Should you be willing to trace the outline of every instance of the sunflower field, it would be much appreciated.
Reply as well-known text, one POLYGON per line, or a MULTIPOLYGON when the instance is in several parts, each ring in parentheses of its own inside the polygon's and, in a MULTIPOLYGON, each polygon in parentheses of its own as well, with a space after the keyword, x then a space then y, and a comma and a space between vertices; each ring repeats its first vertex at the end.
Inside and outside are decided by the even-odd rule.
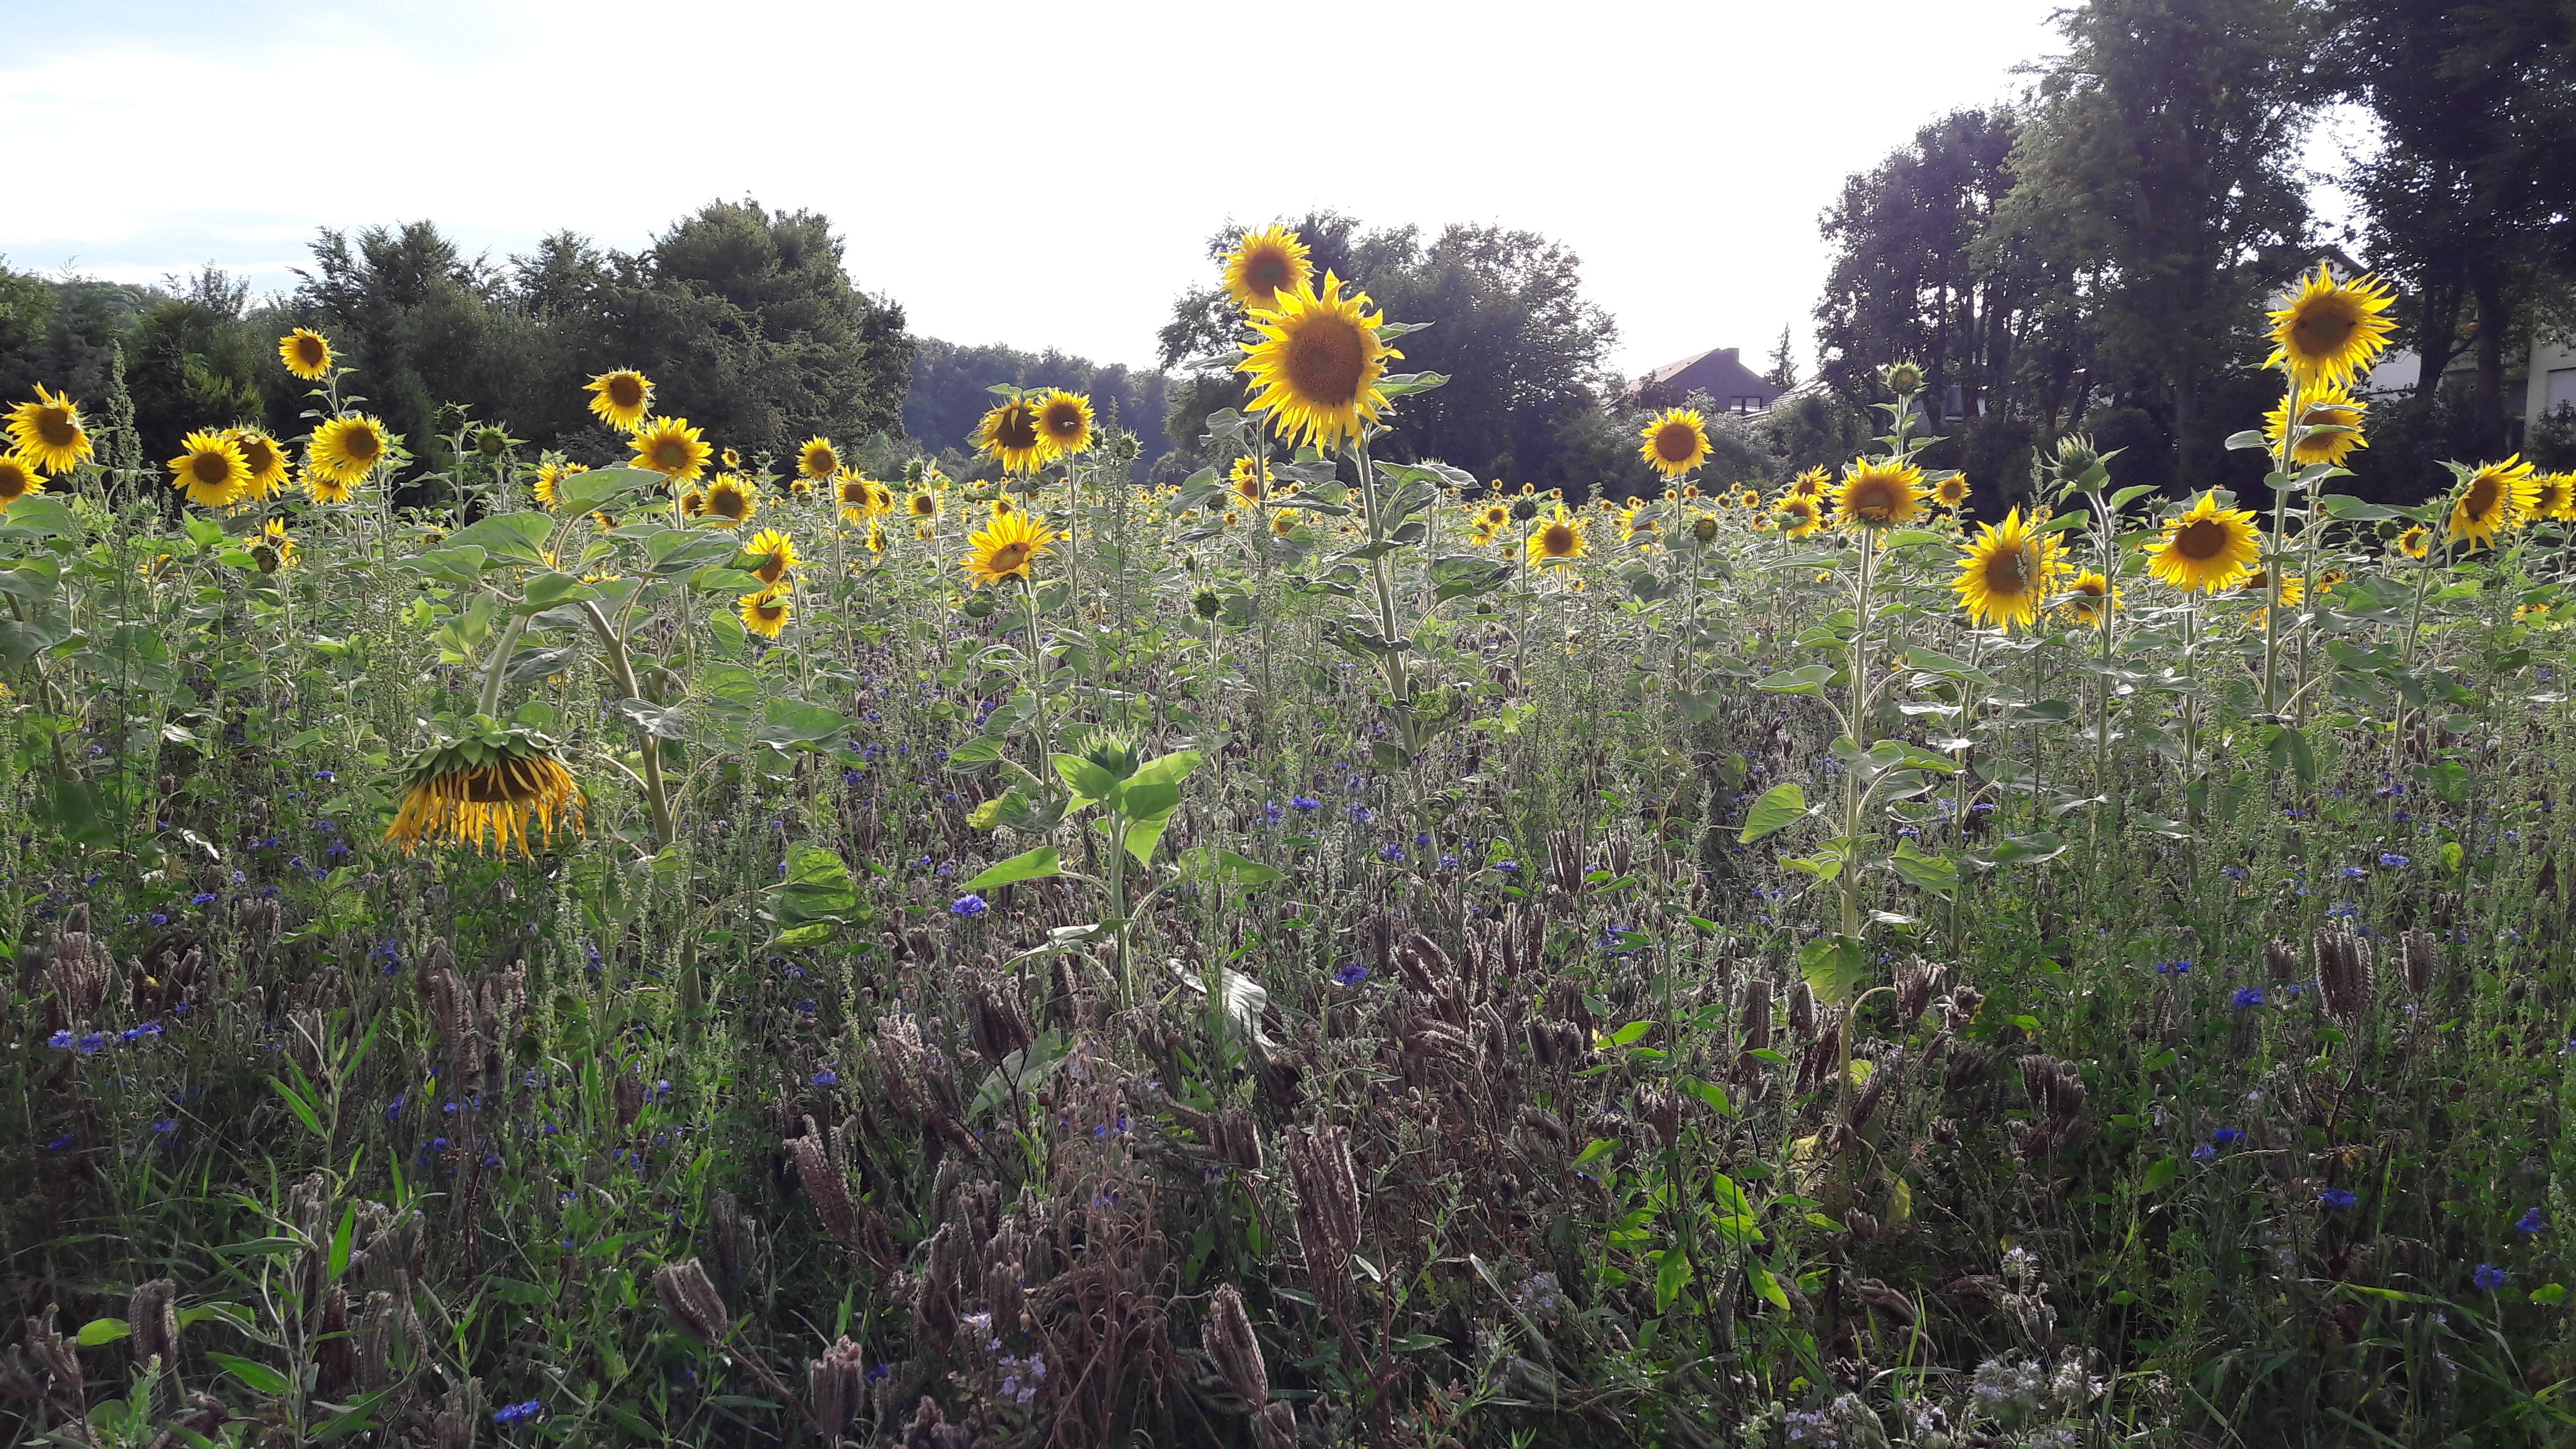
POLYGON ((638 371, 596 377, 590 411, 632 442, 626 465, 583 467, 468 419, 424 477, 319 332, 278 343, 312 400, 300 437, 207 423, 164 468, 107 467, 110 415, 50 388, 0 404, 0 949, 0 1415, 9 1445, 1703 1446, 2536 1445, 2576 1442, 2569 1298, 2575 847, 2570 475, 2467 459, 2408 508, 2338 494, 2391 294, 2321 270, 2269 316, 2283 405, 2231 441, 2269 461, 2261 494, 2154 495, 2078 438, 2043 458, 2036 493, 1985 522, 1899 359, 1867 454, 1767 486, 1703 487, 1705 420, 1667 410, 1636 440, 1663 496, 1577 503, 1396 454, 1417 373, 1391 320, 1272 227, 1228 257, 1243 405, 1209 421, 1215 467, 1165 490, 1128 484, 1135 445, 1071 392, 999 390, 973 441, 1001 478, 869 477, 839 441, 743 459, 638 371))

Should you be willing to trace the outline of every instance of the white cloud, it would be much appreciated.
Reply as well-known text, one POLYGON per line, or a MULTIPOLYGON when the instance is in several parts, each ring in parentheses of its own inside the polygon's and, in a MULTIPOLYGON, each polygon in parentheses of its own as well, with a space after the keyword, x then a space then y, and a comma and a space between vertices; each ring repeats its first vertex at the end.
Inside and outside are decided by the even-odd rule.
POLYGON ((1218 223, 1331 206, 1375 225, 1487 220, 1557 236, 1583 255, 1588 290, 1619 318, 1630 369, 1719 344, 1762 353, 1786 321, 1804 344, 1824 258, 1814 223, 1847 172, 1868 166, 1941 111, 2011 94, 2013 66, 2050 48, 2049 0, 1961 0, 1928 25, 1920 8, 1873 0, 1803 6, 1616 3, 1581 6, 1320 3, 1301 7, 736 4, 359 7, 329 18, 310 5, 102 4, 51 36, 20 33, 0 75, 0 128, 18 153, 78 156, 77 203, 0 220, 0 248, 14 263, 149 280, 211 260, 281 287, 315 229, 425 218, 499 256, 565 226, 629 248, 708 198, 742 196, 831 216, 858 284, 901 300, 919 332, 1146 363, 1170 299, 1204 276, 1203 239, 1218 223), (307 116, 289 98, 316 94, 326 105, 307 116))

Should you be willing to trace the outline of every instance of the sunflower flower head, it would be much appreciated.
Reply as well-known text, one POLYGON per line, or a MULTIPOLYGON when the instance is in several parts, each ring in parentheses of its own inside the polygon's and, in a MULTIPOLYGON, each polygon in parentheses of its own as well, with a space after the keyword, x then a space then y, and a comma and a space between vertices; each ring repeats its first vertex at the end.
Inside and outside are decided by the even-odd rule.
POLYGON ((562 460, 550 459, 540 463, 530 478, 531 491, 540 504, 550 510, 557 505, 559 488, 565 480, 588 470, 586 465, 562 460))
POLYGON ((1281 295, 1301 291, 1310 285, 1313 273, 1308 250, 1295 233, 1275 224, 1242 235, 1235 248, 1222 258, 1223 282, 1228 295, 1239 307, 1249 310, 1275 310, 1281 295))
POLYGON ((301 380, 312 381, 320 380, 332 370, 335 360, 333 349, 325 337, 307 328, 297 327, 280 339, 278 346, 280 360, 290 373, 301 380))
POLYGON ((2557 472, 2536 477, 2531 514, 2534 518, 2561 521, 2576 519, 2576 472, 2557 472))
POLYGON ((738 615, 746 630, 765 639, 776 639, 792 616, 793 610, 787 589, 781 585, 772 587, 741 596, 737 604, 738 615))
POLYGON ((248 552, 262 573, 273 574, 295 563, 299 550, 298 545, 282 519, 272 518, 263 526, 261 531, 250 538, 248 552))
POLYGON ((2302 389, 2337 387, 2366 372, 2386 345, 2394 323, 2386 314, 2396 298, 2394 291, 2374 277, 2366 275, 2351 281, 2339 280, 2322 264, 2282 306, 2268 314, 2274 350, 2266 364, 2281 367, 2302 389))
POLYGON ((306 469, 309 484, 315 477, 343 487, 341 498, 347 497, 346 490, 358 486, 389 457, 393 441, 379 420, 362 414, 327 419, 317 428, 308 443, 306 469))
POLYGON ((768 529, 760 532, 751 539, 737 565, 754 574, 765 585, 774 587, 784 580, 789 571, 803 563, 790 536, 775 529, 768 529))
POLYGON ((1024 509, 997 511, 988 523, 968 536, 969 552, 960 562, 974 585, 999 584, 1012 577, 1028 581, 1035 558, 1049 551, 1049 545, 1061 537, 1024 509))
POLYGON ((1821 500, 1829 495, 1832 480, 1830 472, 1822 467, 1812 467, 1802 471, 1793 478, 1788 486, 1787 492, 1791 495, 1821 500))
POLYGON ((1560 501, 1552 513, 1531 530, 1525 548, 1529 563, 1542 566, 1562 566, 1585 555, 1589 551, 1585 524, 1578 515, 1570 514, 1560 501))
POLYGON ((1704 463, 1711 452, 1705 429, 1705 419, 1697 410, 1671 407, 1648 421, 1641 433, 1640 458, 1665 478, 1677 479, 1704 463))
POLYGON ((15 450, 47 473, 62 473, 93 457, 93 446, 78 409, 67 394, 52 392, 38 383, 34 400, 17 404, 10 410, 6 430, 15 450))
POLYGON ((1042 430, 1039 405, 1027 398, 1013 397, 988 411, 978 424, 973 438, 980 454, 997 460, 1007 473, 1030 473, 1046 461, 1052 451, 1042 430))
POLYGON ((1249 374, 1253 411, 1267 413, 1279 435, 1328 450, 1378 422, 1389 402, 1379 387, 1388 359, 1402 356, 1377 335, 1385 320, 1365 293, 1344 294, 1344 283, 1328 271, 1321 289, 1303 288, 1278 293, 1272 307, 1251 312, 1250 323, 1260 336, 1236 370, 1249 374))
POLYGON ((703 476, 714 450, 703 438, 703 430, 691 426, 685 418, 657 418, 640 420, 629 441, 633 452, 633 466, 661 473, 676 482, 694 482, 703 476))
POLYGON ((2066 582, 2062 607, 2068 616, 2080 624, 2093 626, 2101 624, 2121 602, 2120 592, 2098 570, 2084 570, 2066 582))
POLYGON ((2214 492, 2204 492, 2182 513, 2169 520, 2149 556, 2150 572, 2158 579, 2181 593, 2215 593, 2230 587, 2255 566, 2260 554, 2260 539, 2251 510, 2221 508, 2214 492))
POLYGON ((2450 534, 2474 547, 2491 546, 2500 534, 2526 523, 2533 512, 2540 488, 2531 464, 2514 455, 2499 463, 2487 463, 2466 474, 2458 488, 2448 520, 2450 534))
POLYGON ((279 495, 285 487, 290 469, 287 452, 274 440, 258 429, 237 427, 226 430, 225 434, 239 449, 250 474, 242 493, 242 501, 264 502, 279 495))
POLYGON ((757 489, 748 481, 733 473, 719 473, 705 491, 703 516, 711 526, 730 529, 741 527, 759 511, 760 499, 757 489))
POLYGON ((588 405, 590 412, 602 422, 619 432, 632 435, 638 432, 650 417, 654 386, 642 373, 629 369, 619 369, 595 376, 584 388, 593 395, 588 405))
MULTIPOLYGON (((2291 464, 2302 467, 2319 463, 2340 466, 2351 452, 2368 444, 2361 430, 2367 403, 2351 395, 2346 385, 2338 383, 2302 393, 2296 439, 2289 444, 2291 464)), ((2265 437, 2277 451, 2290 431, 2288 396, 2266 416, 2265 437)))
POLYGON ((2394 546, 2407 557, 2420 560, 2426 558, 2430 550, 2431 532, 2423 525, 2412 525, 2401 532, 2396 539, 2394 546))
POLYGON ((20 499, 43 492, 43 475, 30 458, 14 450, 0 452, 0 514, 4 514, 20 499))
POLYGON ((1817 497, 1792 491, 1782 498, 1773 511, 1778 528, 1788 538, 1801 539, 1816 533, 1824 526, 1823 506, 1817 497))
POLYGON ((2059 576, 2067 570, 2061 558, 2062 544, 2057 535, 2035 529, 2015 506, 2000 524, 1980 524, 1978 537, 1964 547, 1952 586, 1971 619, 1984 626, 2006 629, 2033 624, 2059 576))
POLYGON ((416 756, 409 770, 406 791, 385 839, 409 851, 440 842, 527 852, 532 843, 545 843, 560 833, 580 835, 584 798, 581 788, 558 757, 552 741, 532 731, 479 719, 480 730, 463 738, 432 746, 416 756))
POLYGON ((1921 469, 1910 462, 1859 458, 1847 467, 1834 492, 1835 520, 1840 527, 1876 530, 1903 526, 1914 521, 1923 511, 1924 492, 1921 469))
POLYGON ((204 430, 188 434, 182 441, 183 452, 169 461, 175 486, 185 491, 190 501, 209 508, 227 508, 240 500, 252 475, 238 444, 223 431, 204 430))
POLYGON ((1088 397, 1056 388, 1043 395, 1037 402, 1039 432, 1052 456, 1061 457, 1078 455, 1089 450, 1094 439, 1094 413, 1088 397))
POLYGON ((1936 482, 1931 485, 1931 499, 1942 508, 1954 511, 1964 506, 1973 491, 1964 473, 1952 472, 1944 475, 1936 482))
POLYGON ((797 465, 799 475, 807 480, 820 481, 833 478, 841 471, 842 463, 835 447, 828 439, 818 435, 807 440, 799 450, 797 465))

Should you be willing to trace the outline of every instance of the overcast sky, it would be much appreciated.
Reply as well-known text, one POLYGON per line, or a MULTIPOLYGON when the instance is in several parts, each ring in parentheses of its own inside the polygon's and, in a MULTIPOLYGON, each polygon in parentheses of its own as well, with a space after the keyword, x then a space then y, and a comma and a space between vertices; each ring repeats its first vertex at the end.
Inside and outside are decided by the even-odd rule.
POLYGON ((1215 225, 1333 207, 1373 224, 1491 221, 1563 239, 1582 256, 1588 292, 1620 322, 1619 366, 1631 372, 1719 345, 1764 355, 1787 322, 1806 353, 1823 258, 1815 221, 1848 172, 1868 167, 1940 112, 2018 93, 2014 67, 2057 49, 2048 0, 1959 0, 1934 8, 1866 0, 1776 4, 1581 3, 1547 6, 1323 0, 1287 7, 1141 3, 723 4, 379 3, 1 0, 0 129, 21 180, 0 219, 0 252, 13 266, 149 282, 211 261, 268 289, 288 287, 315 231, 426 218, 497 260, 562 227, 631 250, 684 212, 720 196, 825 212, 846 239, 846 265, 860 287, 898 299, 917 333, 1149 365, 1171 299, 1206 276, 1202 242, 1215 225))

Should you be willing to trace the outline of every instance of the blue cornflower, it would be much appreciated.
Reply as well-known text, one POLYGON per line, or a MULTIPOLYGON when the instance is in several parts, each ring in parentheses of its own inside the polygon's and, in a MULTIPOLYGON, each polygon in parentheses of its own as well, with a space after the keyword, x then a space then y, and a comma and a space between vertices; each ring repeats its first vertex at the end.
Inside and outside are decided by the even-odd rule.
POLYGON ((205 892, 194 895, 191 900, 191 906, 201 908, 211 905, 219 899, 219 895, 214 892, 205 892))
POLYGON ((74 1033, 67 1028, 57 1030, 48 1038, 48 1047, 59 1050, 71 1050, 75 1043, 74 1033))
POLYGON ((1291 807, 1302 813, 1311 813, 1322 808, 1320 798, 1303 794, 1292 797, 1291 807))
POLYGON ((1497 871, 1508 875, 1518 873, 1521 868, 1519 862, 1512 860, 1505 860, 1494 863, 1492 868, 1497 871))
POLYGON ((2265 1001, 2265 993, 2262 987, 2244 987, 2233 993, 2231 1004, 2234 1008, 2243 1009, 2262 1006, 2265 1001))
POLYGON ((1381 845, 1379 852, 1382 858, 1391 863, 1402 863, 1406 859, 1404 850, 1397 844, 1391 842, 1381 845))
POLYGON ((75 1145, 75 1137, 71 1134, 65 1134, 46 1144, 46 1150, 57 1152, 68 1150, 75 1145))
POLYGON ((2205 1143, 2194 1146, 2190 1154, 2191 1159, 2198 1162, 2205 1162, 2213 1160, 2218 1155, 2215 1147, 2205 1143))
POLYGON ((821 1087, 830 1087, 837 1084, 838 1078, 835 1070, 828 1065, 815 1072, 811 1078, 812 1084, 821 1087))
POLYGON ((1374 817, 1369 807, 1361 804, 1354 804, 1347 807, 1348 818, 1354 823, 1363 824, 1370 823, 1374 817))
POLYGON ((2341 876, 2350 879, 2366 878, 2367 872, 2366 868, 2358 865, 2348 865, 2341 868, 2341 876))
POLYGON ((2330 1209, 2339 1209, 2353 1207, 2357 1201, 2357 1196, 2348 1190, 2328 1187, 2318 1193, 2317 1200, 2320 1204, 2330 1209))
POLYGON ((1264 822, 1273 825, 1280 823, 1284 817, 1284 811, 1278 802, 1274 801, 1265 802, 1263 814, 1264 822))
POLYGON ((2231 1127, 2221 1127, 2212 1132, 2212 1141, 2221 1145, 2230 1145, 2242 1139, 2244 1135, 2242 1129, 2231 1127))
POLYGON ((83 1056, 94 1055, 105 1047, 107 1039, 103 1033, 93 1032, 82 1035, 76 1042, 76 1048, 83 1056))
POLYGON ((2192 970, 2195 963, 2189 959, 2178 959, 2156 964, 2155 971, 2159 974, 2166 974, 2179 976, 2187 974, 2192 970))
POLYGON ((2406 855, 2394 853, 2383 853, 2378 856, 2378 862, 2383 868, 2396 869, 2405 868, 2410 862, 2410 858, 2406 855))
POLYGON ((1345 987, 1355 987, 1365 981, 1370 974, 1368 969, 1356 962, 1346 962, 1333 973, 1332 979, 1338 985, 1345 987))
POLYGON ((2549 1222, 2542 1208, 2535 1206, 2528 1210, 2513 1224, 2516 1229, 2526 1234, 2536 1235, 2547 1230, 2549 1222))
POLYGON ((2488 1263, 2480 1262, 2473 1271, 2473 1282, 2480 1291, 2495 1292, 2503 1286, 2508 1276, 2505 1270, 2488 1263))
POLYGON ((988 911, 989 906, 980 894, 970 893, 954 901, 950 907, 951 915, 962 918, 970 918, 982 915, 988 911))
POLYGON ((157 1119, 151 1124, 151 1128, 155 1133, 167 1136, 175 1133, 178 1129, 178 1124, 170 1118, 157 1119))

